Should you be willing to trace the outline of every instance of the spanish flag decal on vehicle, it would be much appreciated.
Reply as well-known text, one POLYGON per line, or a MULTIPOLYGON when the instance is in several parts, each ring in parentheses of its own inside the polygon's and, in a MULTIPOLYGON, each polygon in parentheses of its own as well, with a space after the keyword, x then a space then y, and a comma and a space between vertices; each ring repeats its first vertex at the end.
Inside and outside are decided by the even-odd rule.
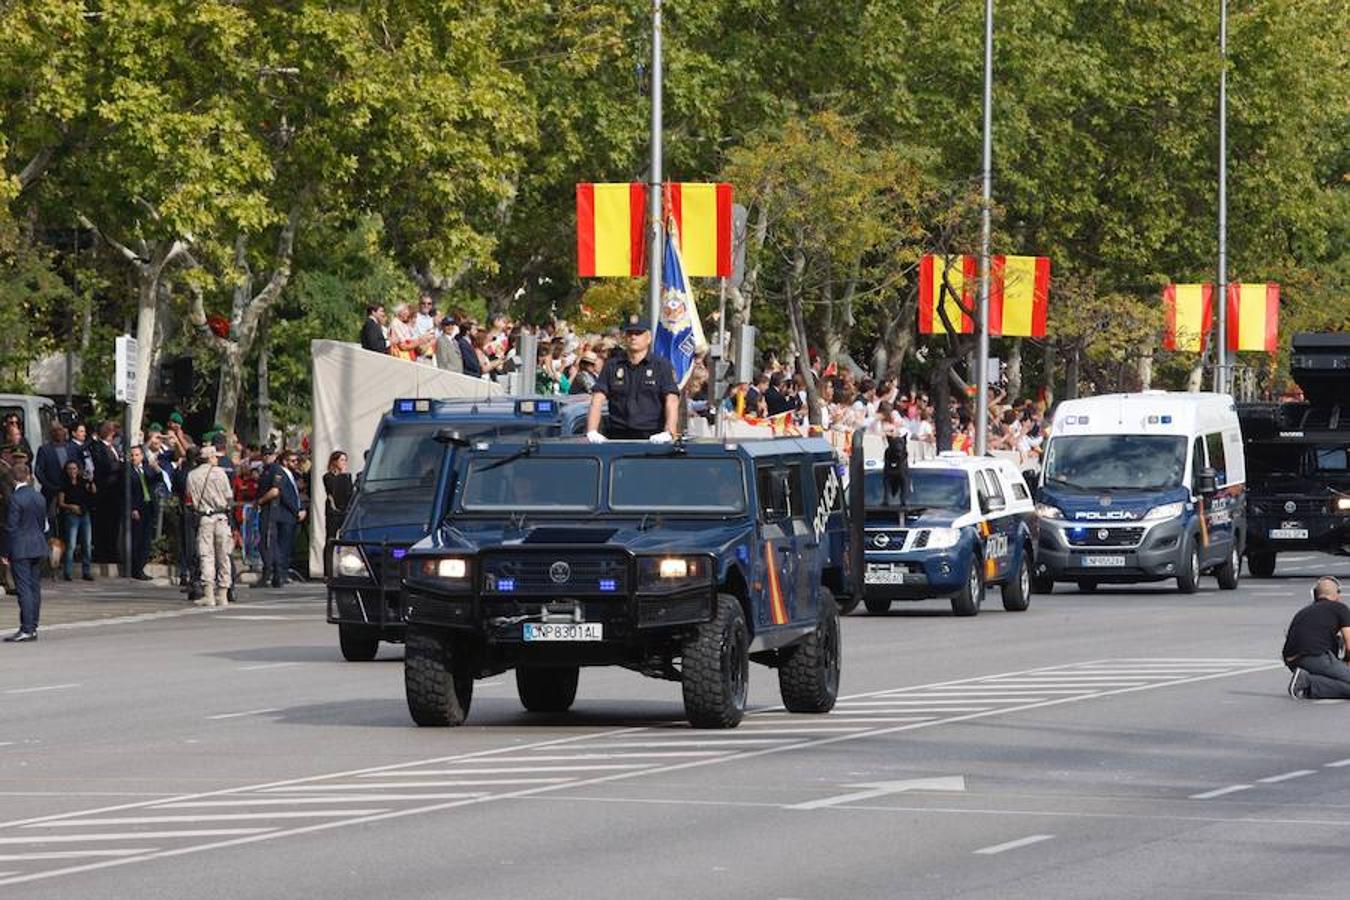
POLYGON ((771 543, 766 541, 765 546, 766 566, 768 575, 771 617, 774 625, 782 625, 787 623, 788 619, 786 607, 782 596, 774 551, 771 543))

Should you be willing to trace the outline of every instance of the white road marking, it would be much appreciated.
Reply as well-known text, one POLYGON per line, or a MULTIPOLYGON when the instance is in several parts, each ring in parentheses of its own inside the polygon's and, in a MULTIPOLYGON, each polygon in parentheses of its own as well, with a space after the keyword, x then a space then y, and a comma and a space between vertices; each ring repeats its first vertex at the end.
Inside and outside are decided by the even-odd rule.
POLYGON ((1273 776, 1258 779, 1258 783, 1269 784, 1274 784, 1310 775, 1315 774, 1314 770, 1309 770, 1305 769, 1288 772, 1273 776))
POLYGON ((220 617, 222 621, 312 621, 314 617, 306 615, 280 615, 258 614, 227 614, 220 617))
POLYGON ((279 712, 281 708, 264 708, 252 710, 208 716, 207 720, 221 720, 279 712))
POLYGON ((161 809, 217 808, 248 806, 288 806, 306 804, 344 804, 435 799, 466 799, 482 796, 481 793, 456 792, 452 793, 436 793, 362 794, 331 797, 310 797, 306 796, 284 797, 248 798, 225 800, 210 800, 188 801, 159 804, 148 808, 161 809))
POLYGON ((564 778, 521 778, 516 779, 466 780, 411 781, 407 782, 385 782, 296 785, 263 789, 269 793, 314 792, 366 790, 385 790, 401 788, 446 787, 469 787, 481 785, 542 784, 552 784, 570 781, 564 778))
MULTIPOLYGON (((764 734, 814 732, 824 732, 844 730, 866 730, 877 723, 894 722, 898 723, 927 721, 936 718, 935 716, 924 716, 904 715, 886 716, 881 711, 876 715, 845 712, 830 715, 822 721, 830 722, 830 726, 824 726, 803 722, 801 728, 783 728, 763 729, 756 727, 761 724, 775 726, 787 725, 794 720, 788 719, 776 719, 759 722, 743 721, 740 727, 753 729, 745 733, 764 734), (861 725, 863 728, 838 729, 834 725, 861 725)), ((908 712, 903 709, 895 712, 908 712)))
MULTIPOLYGON (((850 733, 870 730, 871 725, 865 723, 859 726, 848 726, 843 719, 836 720, 831 717, 829 721, 837 723, 839 727, 805 724, 800 727, 781 727, 784 723, 780 721, 772 721, 761 723, 742 722, 740 728, 750 728, 749 733, 760 735, 780 735, 824 733, 850 733), (754 727, 759 724, 770 726, 764 728, 754 727)), ((908 718, 901 721, 915 721, 915 719, 908 718)))
POLYGON ((3 692, 6 694, 25 694, 68 689, 82 686, 77 683, 65 683, 61 684, 23 688, 9 689, 3 692))
POLYGON ((1196 794, 1190 795, 1189 799, 1200 800, 1210 799, 1234 793, 1251 789, 1254 785, 1246 784, 1238 784, 1218 789, 1196 794))
MULTIPOLYGON (((474 760, 465 760, 466 763, 489 762, 493 763, 546 761, 550 762, 559 761, 640 758, 705 757, 714 757, 723 756, 735 751, 725 750, 691 750, 687 751, 643 751, 624 753, 584 753, 564 755, 546 755, 515 757, 497 757, 474 760)), ((465 771, 476 771, 471 769, 465 771)))
POLYGON ((812 810, 861 802, 893 794, 918 790, 930 791, 959 792, 966 791, 964 778, 960 776, 943 777, 863 784, 845 785, 849 787, 865 788, 865 790, 784 806, 785 809, 802 810, 812 810))
POLYGON ((1332 768, 1338 768, 1350 766, 1350 758, 1348 758, 1325 764, 1325 767, 1332 768))
POLYGON ((995 855, 1046 841, 1054 838, 1054 835, 1046 834, 1039 834, 983 848, 973 851, 975 855, 995 855))
POLYGON ((239 671, 253 671, 297 666, 302 663, 291 661, 286 662, 277 662, 237 667, 239 671))
MULTIPOLYGON (((375 808, 357 809, 353 808, 297 811, 276 811, 270 812, 148 816, 60 820, 36 823, 24 827, 37 828, 73 827, 96 825, 125 825, 195 823, 223 821, 244 821, 262 819, 280 819, 317 818, 356 815, 365 815, 386 812, 386 808, 375 808)), ((342 798, 349 803, 365 798, 342 798)))
POLYGON ((0 862, 11 862, 35 860, 57 860, 104 857, 128 857, 146 853, 156 852, 159 848, 125 848, 120 849, 53 851, 22 854, 0 854, 0 862))
MULTIPOLYGON (((1195 684, 1215 679, 1266 672, 1283 666, 1266 660, 1225 660, 1210 660, 1219 671, 1204 671, 1190 676, 1133 687, 1097 691, 1015 704, 968 714, 879 728, 857 733, 795 741, 662 765, 651 769, 614 773, 477 797, 409 807, 371 816, 338 820, 156 851, 137 856, 68 866, 0 880, 0 886, 21 883, 138 862, 144 862, 340 828, 408 817, 490 802, 535 797, 557 791, 593 786, 640 776, 671 773, 708 765, 749 760, 767 755, 981 719, 993 716, 1044 708, 1168 687, 1195 684)), ((579 751, 626 749, 623 742, 607 745, 588 744, 584 742, 652 733, 653 729, 628 728, 548 740, 532 745, 500 747, 468 754, 391 765, 184 796, 180 800, 237 795, 281 785, 308 783, 363 774, 368 771, 393 771, 439 762, 447 763, 565 745, 579 751)), ((0 829, 34 821, 92 815, 146 806, 158 801, 144 802, 1 823, 0 829)), ((895 695, 896 688, 858 694, 843 699, 852 700, 895 695)), ((963 683, 970 684, 970 680, 907 687, 909 693, 963 683)), ((1035 671, 1062 671, 1075 669, 1072 663, 1035 671)), ((725 740, 720 744, 735 746, 739 742, 725 740)))
POLYGON ((375 773, 358 777, 416 777, 494 774, 525 774, 533 772, 557 772, 619 770, 649 768, 657 763, 616 763, 614 764, 588 764, 567 766, 557 765, 480 768, 476 767, 449 769, 420 770, 394 773, 375 773))
POLYGON ((222 828, 194 830, 150 832, 129 832, 94 834, 64 835, 49 835, 0 838, 0 844, 7 845, 49 843, 68 843, 90 841, 116 841, 158 839, 192 837, 206 837, 255 834, 270 830, 265 828, 222 828))
POLYGON ((1317 704, 1337 704, 1347 702, 1346 700, 1338 698, 1329 698, 1325 699, 1320 699, 1312 701, 1317 704))

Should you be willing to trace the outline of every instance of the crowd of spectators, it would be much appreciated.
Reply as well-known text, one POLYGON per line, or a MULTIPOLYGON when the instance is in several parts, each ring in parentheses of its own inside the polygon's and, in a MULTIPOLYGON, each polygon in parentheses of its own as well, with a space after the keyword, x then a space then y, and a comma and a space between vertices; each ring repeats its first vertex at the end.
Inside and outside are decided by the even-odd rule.
MULTIPOLYGON (((459 311, 439 312, 431 295, 422 294, 415 312, 411 304, 397 304, 390 319, 383 304, 370 305, 360 339, 366 349, 477 377, 498 381, 521 365, 517 350, 522 333, 537 337, 536 393, 544 394, 589 394, 606 358, 623 350, 623 338, 617 325, 603 333, 586 333, 563 321, 551 320, 539 326, 523 325, 502 314, 481 323, 459 311)), ((814 356, 811 363, 819 404, 813 425, 805 376, 771 358, 751 382, 730 382, 714 404, 707 355, 697 360, 686 387, 691 414, 713 417, 714 412, 805 433, 814 427, 833 435, 849 434, 859 427, 886 437, 903 433, 911 440, 936 446, 938 413, 928 391, 916 383, 905 385, 893 378, 876 379, 853 368, 824 365, 814 356)), ((1045 404, 1031 399, 1009 398, 1004 390, 990 388, 987 448, 1014 453, 1023 467, 1036 467, 1048 429, 1045 404)), ((970 396, 958 394, 949 399, 950 449, 971 453, 975 443, 975 402, 970 396)))
MULTIPOLYGON (((49 539, 52 546, 51 576, 72 580, 77 562, 83 579, 93 580, 93 563, 122 564, 127 501, 124 478, 130 478, 130 578, 150 580, 145 568, 155 555, 172 564, 183 591, 191 594, 199 581, 192 500, 186 489, 188 471, 199 465, 203 446, 215 448, 216 462, 230 479, 233 497, 230 520, 241 563, 250 570, 260 570, 268 554, 269 528, 267 506, 275 502, 287 470, 302 509, 308 506, 310 461, 307 453, 244 445, 218 426, 194 440, 184 428, 184 416, 173 411, 166 427, 155 421, 129 442, 117 421, 99 422, 91 435, 87 422, 53 423, 45 441, 29 439, 17 414, 5 417, 0 445, 0 506, 13 488, 8 474, 15 463, 29 463, 49 510, 49 539)), ((335 510, 337 522, 345 510, 335 510)), ((339 467, 346 471, 344 454, 339 467)))

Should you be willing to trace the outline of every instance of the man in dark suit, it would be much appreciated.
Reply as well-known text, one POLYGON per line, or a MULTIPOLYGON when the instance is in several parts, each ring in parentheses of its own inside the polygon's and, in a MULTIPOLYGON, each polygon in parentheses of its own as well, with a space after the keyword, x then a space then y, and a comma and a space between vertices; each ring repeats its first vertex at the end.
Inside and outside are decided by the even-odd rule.
POLYGON ((143 448, 138 445, 131 448, 129 460, 132 468, 131 481, 131 528, 132 536, 131 559, 131 578, 142 581, 148 581, 152 578, 144 572, 148 559, 157 499, 155 492, 155 483, 162 480, 158 472, 151 471, 146 462, 143 448))
POLYGON ((94 466, 94 476, 97 492, 93 513, 94 557, 95 562, 109 563, 119 561, 121 552, 119 537, 123 500, 123 457, 116 435, 116 425, 110 421, 104 421, 98 429, 98 438, 91 443, 90 451, 94 466))
POLYGON ((278 469, 271 487, 266 494, 270 499, 273 540, 262 583, 270 582, 271 587, 279 588, 287 584, 291 559, 298 528, 307 518, 307 511, 298 487, 299 459, 295 452, 287 451, 282 458, 282 464, 278 469))
POLYGON ((46 535, 47 523, 47 504, 31 483, 29 467, 24 463, 16 463, 11 472, 16 486, 8 504, 3 544, 0 548, 0 554, 12 569, 17 591, 20 614, 20 627, 14 634, 4 638, 5 642, 26 642, 36 640, 41 600, 40 569, 42 561, 48 554, 46 535))
POLYGON ((57 421, 51 425, 49 442, 41 445, 38 449, 32 470, 41 488, 42 495, 53 515, 55 511, 56 497, 61 488, 64 478, 64 464, 71 457, 67 429, 57 421))
POLYGON ((372 304, 367 306, 367 318, 363 324, 361 335, 361 346, 367 350, 380 353, 388 353, 387 341, 385 337, 384 326, 386 315, 383 304, 372 304))
POLYGON ((280 473, 280 465, 275 447, 269 444, 263 451, 263 464, 258 477, 258 493, 255 503, 259 511, 260 556, 262 561, 262 573, 259 579, 252 587, 268 587, 272 569, 271 560, 273 555, 276 534, 273 524, 273 514, 278 492, 272 490, 280 473))

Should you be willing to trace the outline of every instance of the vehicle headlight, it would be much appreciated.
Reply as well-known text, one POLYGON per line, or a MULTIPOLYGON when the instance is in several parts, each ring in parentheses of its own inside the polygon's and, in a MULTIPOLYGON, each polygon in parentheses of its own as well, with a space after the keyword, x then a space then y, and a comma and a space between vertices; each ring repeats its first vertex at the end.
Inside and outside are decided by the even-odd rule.
POLYGON ((1350 512, 1350 497, 1337 497, 1332 502, 1332 509, 1336 512, 1350 512))
POLYGON ((926 546, 930 549, 945 549, 953 547, 959 542, 961 535, 961 528, 930 528, 928 541, 926 546))
POLYGON ((1063 512, 1059 507, 1052 505, 1039 502, 1035 504, 1035 513, 1039 518, 1054 519, 1063 519, 1063 512))
POLYGON ((370 578, 370 573, 360 549, 354 546, 338 546, 333 548, 332 565, 332 570, 336 575, 346 578, 370 578))
POLYGON ((639 590, 665 591, 681 589, 703 582, 708 582, 711 576, 710 559, 698 557, 647 557, 638 559, 639 590))
POLYGON ((468 573, 467 559, 456 557, 448 558, 429 558, 421 560, 418 566, 418 572, 425 577, 453 580, 466 580, 468 573))
POLYGON ((1174 518, 1183 514, 1185 509, 1185 503, 1180 501, 1159 505, 1154 507, 1147 512, 1144 517, 1145 520, 1158 520, 1174 518))

